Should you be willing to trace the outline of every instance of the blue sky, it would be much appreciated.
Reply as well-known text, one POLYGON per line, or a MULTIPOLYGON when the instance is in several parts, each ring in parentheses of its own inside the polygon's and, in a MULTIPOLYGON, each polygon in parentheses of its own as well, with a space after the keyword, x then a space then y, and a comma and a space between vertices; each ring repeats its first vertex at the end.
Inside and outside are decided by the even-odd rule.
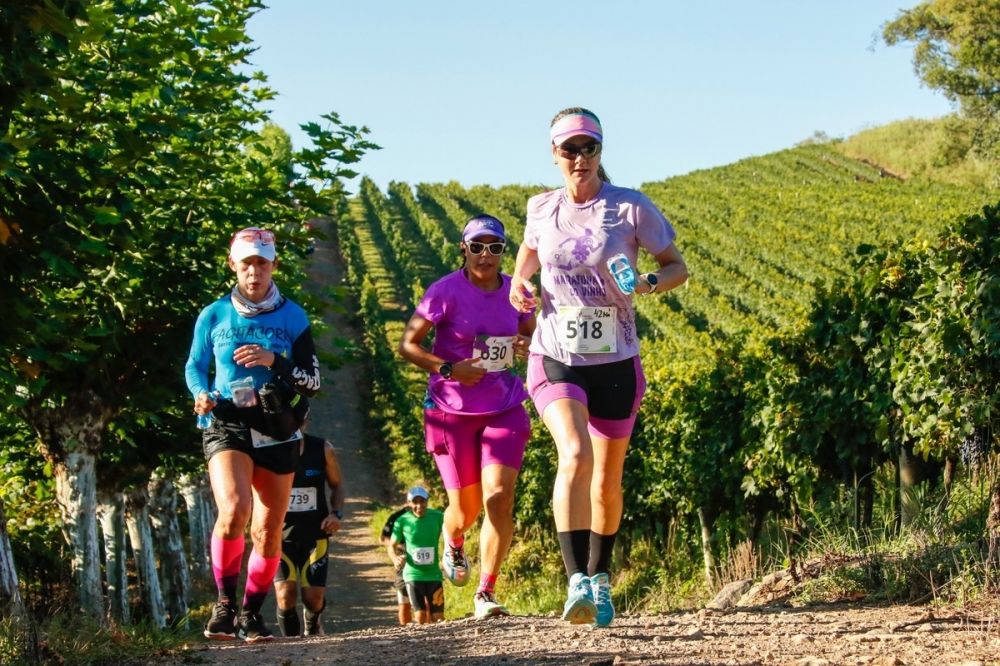
POLYGON ((346 123, 367 126, 382 149, 366 156, 358 167, 381 187, 394 180, 412 183, 456 180, 464 185, 562 184, 549 152, 548 125, 554 113, 567 106, 585 106, 600 115, 605 133, 604 163, 616 184, 631 186, 786 148, 820 130, 836 138, 905 117, 935 117, 952 110, 942 95, 921 86, 913 72, 909 45, 887 47, 879 38, 881 25, 915 3, 904 0, 788 0, 560 2, 510 0, 495 2, 352 0, 270 0, 270 6, 252 19, 248 29, 258 49, 251 59, 279 95, 270 105, 273 120, 289 131, 297 148, 307 140, 298 126, 334 109, 346 123))

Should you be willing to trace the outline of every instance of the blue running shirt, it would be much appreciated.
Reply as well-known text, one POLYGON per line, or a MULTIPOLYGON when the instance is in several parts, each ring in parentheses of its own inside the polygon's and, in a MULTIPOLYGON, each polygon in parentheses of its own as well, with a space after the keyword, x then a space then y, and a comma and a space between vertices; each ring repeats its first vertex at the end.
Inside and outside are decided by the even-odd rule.
POLYGON ((251 375, 257 390, 275 376, 285 380, 299 393, 308 397, 315 395, 320 387, 319 366, 311 333, 308 317, 300 306, 286 299, 274 310, 250 318, 241 316, 232 305, 231 299, 228 294, 202 310, 195 325, 193 339, 185 374, 187 385, 193 397, 216 390, 225 398, 233 398, 228 383, 251 375), (258 344, 276 354, 272 369, 260 366, 250 368, 239 366, 232 360, 235 349, 248 344, 258 344), (214 355, 214 376, 210 381, 209 370, 214 355))

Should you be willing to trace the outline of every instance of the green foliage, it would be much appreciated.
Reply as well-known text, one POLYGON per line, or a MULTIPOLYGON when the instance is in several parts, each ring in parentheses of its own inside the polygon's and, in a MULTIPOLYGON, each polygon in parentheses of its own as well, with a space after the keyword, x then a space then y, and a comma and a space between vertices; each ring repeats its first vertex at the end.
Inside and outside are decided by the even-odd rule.
POLYGON ((1000 0, 927 0, 913 8, 901 11, 895 19, 883 26, 883 36, 887 44, 892 45, 901 42, 911 42, 915 44, 913 60, 916 73, 928 87, 940 90, 951 100, 959 104, 964 115, 977 123, 973 144, 980 153, 996 160, 997 148, 1000 144, 1000 45, 996 36, 1000 27, 1000 0))
POLYGON ((272 189, 279 192, 293 182, 295 177, 293 148, 291 139, 287 132, 275 123, 266 122, 260 132, 257 141, 248 144, 246 151, 252 162, 260 163, 277 180, 272 184, 272 189))
POLYGON ((67 3, 62 22, 56 5, 47 4, 40 15, 4 14, 24 21, 16 27, 38 48, 22 53, 26 64, 9 78, 19 103, 5 110, 0 141, 0 215, 5 231, 0 249, 4 280, 0 304, 9 315, 1 336, 5 353, 0 360, 0 381, 16 410, 41 434, 44 447, 58 459, 66 446, 96 445, 56 436, 51 417, 57 409, 60 421, 112 424, 106 437, 128 446, 141 438, 155 455, 190 439, 189 402, 180 377, 194 315, 231 281, 222 258, 232 230, 254 224, 279 230, 285 292, 296 298, 301 274, 295 258, 307 240, 300 219, 330 211, 330 190, 372 144, 363 137, 368 130, 343 124, 335 114, 324 116, 330 125, 308 124, 314 147, 290 155, 278 153, 277 130, 266 128, 260 136, 251 129, 267 118, 259 104, 273 95, 259 74, 241 74, 251 50, 245 31, 246 21, 262 6, 257 2, 166 2, 162 0, 132 0, 124 2, 67 3), (304 175, 287 178, 294 163, 302 166, 304 175))
POLYGON ((893 396, 902 413, 901 425, 904 435, 911 439, 918 454, 939 459, 959 454, 962 443, 979 429, 990 427, 1000 410, 1000 280, 997 267, 1000 263, 1000 210, 1000 206, 984 208, 982 216, 970 216, 955 226, 932 246, 924 245, 904 249, 916 265, 911 270, 919 284, 907 306, 912 318, 900 335, 899 351, 890 367, 896 384, 893 396))
POLYGON ((872 582, 866 569, 858 566, 839 566, 817 578, 806 581, 796 596, 797 601, 804 604, 825 603, 833 603, 846 600, 854 600, 865 597, 872 588, 872 582))
POLYGON ((699 573, 698 561, 687 553, 665 550, 659 540, 637 539, 630 549, 627 568, 613 578, 613 597, 619 612, 664 612, 682 608, 694 608, 703 604, 707 599, 703 578, 699 573))
POLYGON ((101 627, 94 621, 78 613, 63 612, 48 618, 35 629, 37 636, 45 637, 30 649, 31 639, 22 628, 8 618, 0 620, 0 660, 5 664, 59 664, 67 666, 85 666, 138 663, 157 657, 164 657, 184 651, 191 642, 201 640, 201 627, 208 618, 210 605, 193 613, 190 628, 162 631, 142 624, 128 627, 101 627))
POLYGON ((895 19, 883 26, 883 37, 889 45, 904 41, 915 42, 914 66, 918 75, 928 86, 942 90, 950 99, 966 103, 976 99, 991 105, 995 114, 1000 107, 995 95, 1000 87, 1000 46, 996 39, 996 31, 1000 23, 1000 3, 995 0, 928 0, 909 10, 901 10, 895 19))

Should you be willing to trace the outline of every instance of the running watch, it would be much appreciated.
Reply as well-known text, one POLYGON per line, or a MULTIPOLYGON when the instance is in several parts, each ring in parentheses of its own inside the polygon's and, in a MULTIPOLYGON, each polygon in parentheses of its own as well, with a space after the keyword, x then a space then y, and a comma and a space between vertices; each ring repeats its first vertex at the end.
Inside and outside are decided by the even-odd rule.
POLYGON ((650 293, 655 292, 658 284, 658 277, 656 273, 646 273, 642 277, 650 286, 650 293))
POLYGON ((438 371, 441 376, 446 379, 450 379, 453 371, 452 364, 448 362, 444 362, 439 367, 438 371))

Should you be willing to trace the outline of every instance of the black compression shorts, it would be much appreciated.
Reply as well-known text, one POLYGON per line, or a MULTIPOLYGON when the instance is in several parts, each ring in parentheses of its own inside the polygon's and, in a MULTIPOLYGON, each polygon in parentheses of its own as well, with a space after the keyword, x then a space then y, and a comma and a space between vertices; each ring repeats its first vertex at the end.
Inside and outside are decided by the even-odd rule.
POLYGON ((307 542, 303 540, 283 540, 281 558, 278 569, 275 574, 274 581, 279 582, 289 581, 298 583, 302 587, 325 587, 327 579, 328 563, 328 539, 324 537, 313 542, 307 542))

